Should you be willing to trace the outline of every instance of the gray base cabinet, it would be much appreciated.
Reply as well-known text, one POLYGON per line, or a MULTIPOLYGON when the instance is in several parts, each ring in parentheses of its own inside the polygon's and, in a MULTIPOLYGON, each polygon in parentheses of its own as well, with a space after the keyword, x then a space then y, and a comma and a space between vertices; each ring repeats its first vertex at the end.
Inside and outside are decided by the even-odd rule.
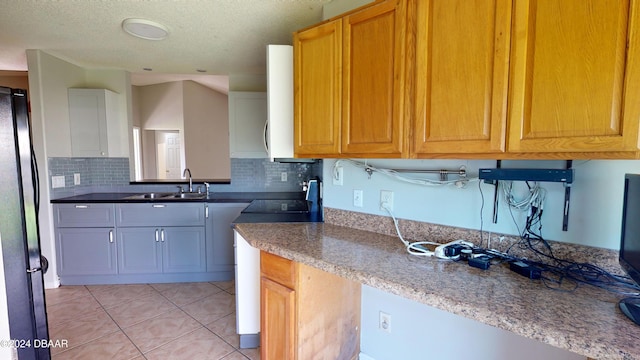
POLYGON ((57 259, 59 276, 72 275, 105 275, 117 273, 116 250, 114 228, 60 228, 57 232, 57 236, 56 240, 58 257, 57 259))
POLYGON ((204 227, 165 227, 163 228, 122 228, 118 233, 118 256, 119 260, 118 272, 122 274, 182 273, 197 272, 206 272, 205 247, 205 232, 204 227))
POLYGON ((214 203, 209 205, 209 216, 206 223, 207 237, 207 271, 226 271, 233 274, 235 258, 234 251, 234 236, 231 224, 250 203, 214 203))
POLYGON ((151 203, 83 204, 54 204, 58 274, 63 285, 211 281, 228 281, 233 279, 233 235, 230 224, 248 204, 228 203, 151 203))

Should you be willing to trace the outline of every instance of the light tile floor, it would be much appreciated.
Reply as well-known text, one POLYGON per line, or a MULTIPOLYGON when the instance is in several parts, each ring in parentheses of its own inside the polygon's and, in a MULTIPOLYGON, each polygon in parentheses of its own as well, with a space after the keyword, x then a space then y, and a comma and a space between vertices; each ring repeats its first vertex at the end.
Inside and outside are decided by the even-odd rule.
POLYGON ((46 290, 46 298, 50 339, 66 341, 68 346, 51 348, 53 360, 72 359, 123 359, 147 360, 165 359, 178 360, 182 359, 241 360, 260 360, 259 349, 239 349, 239 339, 235 329, 235 299, 233 282, 213 282, 206 283, 144 284, 121 285, 67 286, 46 290))

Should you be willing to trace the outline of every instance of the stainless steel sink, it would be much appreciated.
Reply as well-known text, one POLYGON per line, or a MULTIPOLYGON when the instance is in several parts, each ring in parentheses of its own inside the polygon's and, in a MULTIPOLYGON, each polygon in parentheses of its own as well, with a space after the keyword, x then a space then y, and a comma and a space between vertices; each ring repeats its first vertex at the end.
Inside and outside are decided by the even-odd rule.
POLYGON ((207 195, 203 193, 176 193, 178 194, 173 194, 165 197, 165 198, 182 199, 204 199, 207 195))
POLYGON ((126 199, 135 199, 148 200, 155 199, 159 200, 166 199, 164 200, 173 199, 202 199, 206 198, 206 193, 144 193, 142 194, 138 194, 126 197, 126 199))
POLYGON ((151 192, 153 193, 148 193, 138 194, 126 197, 126 199, 157 199, 164 198, 168 196, 173 195, 173 193, 155 193, 151 192))

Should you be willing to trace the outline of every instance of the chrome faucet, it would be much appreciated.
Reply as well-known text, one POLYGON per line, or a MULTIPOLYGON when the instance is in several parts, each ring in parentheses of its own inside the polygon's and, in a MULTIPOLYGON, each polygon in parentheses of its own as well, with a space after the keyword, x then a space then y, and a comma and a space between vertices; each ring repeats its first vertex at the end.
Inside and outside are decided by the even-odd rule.
POLYGON ((185 170, 183 172, 183 177, 187 178, 186 177, 187 171, 189 175, 189 191, 190 193, 193 192, 192 177, 192 176, 191 172, 189 168, 185 168, 185 170))

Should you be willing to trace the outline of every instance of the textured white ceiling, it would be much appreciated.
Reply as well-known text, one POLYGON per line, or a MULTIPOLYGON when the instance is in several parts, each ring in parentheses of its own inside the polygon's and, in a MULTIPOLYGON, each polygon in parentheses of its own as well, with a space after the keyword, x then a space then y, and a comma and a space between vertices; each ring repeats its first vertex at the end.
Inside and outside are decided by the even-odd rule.
POLYGON ((134 73, 143 73, 143 67, 153 68, 153 74, 199 74, 195 69, 206 69, 208 75, 251 74, 265 74, 265 50, 267 44, 291 44, 292 32, 322 20, 322 6, 332 0, 0 0, 0 70, 27 70, 25 49, 38 49, 82 67, 93 68, 122 69, 134 73), (156 21, 169 28, 170 34, 166 40, 150 41, 133 37, 122 30, 121 23, 124 19, 133 17, 156 21))

